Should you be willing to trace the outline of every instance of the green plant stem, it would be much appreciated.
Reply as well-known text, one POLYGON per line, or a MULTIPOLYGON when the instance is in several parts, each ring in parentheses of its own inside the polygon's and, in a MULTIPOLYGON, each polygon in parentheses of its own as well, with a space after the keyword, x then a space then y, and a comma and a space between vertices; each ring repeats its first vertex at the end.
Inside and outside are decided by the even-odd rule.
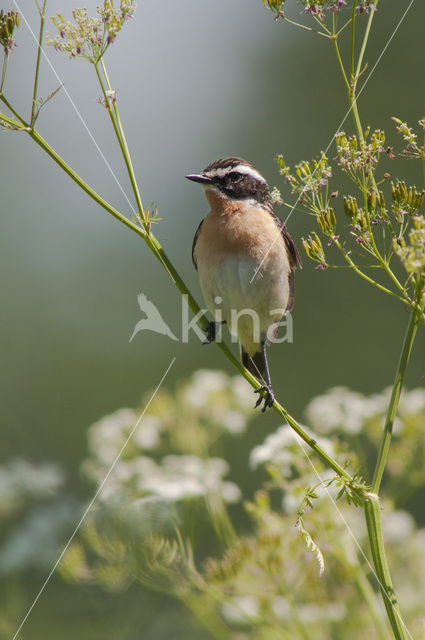
POLYGON ((352 21, 351 18, 336 32, 334 37, 337 38, 338 38, 343 31, 350 25, 352 21))
POLYGON ((43 4, 40 10, 39 7, 40 19, 40 26, 38 43, 38 47, 34 80, 33 96, 32 101, 31 116, 30 121, 33 127, 36 118, 37 96, 38 91, 39 73, 41 57, 43 37, 44 32, 45 20, 45 13, 47 0, 43 0, 43 4))
POLYGON ((232 522, 229 516, 226 506, 222 497, 212 493, 207 495, 206 500, 207 507, 210 513, 213 526, 219 540, 230 549, 232 547, 237 543, 238 537, 232 522))
MULTIPOLYGON (((382 285, 378 282, 371 278, 365 273, 356 265, 342 245, 338 240, 335 240, 334 243, 342 253, 345 259, 349 265, 358 275, 381 291, 389 295, 406 304, 409 304, 405 299, 399 296, 389 289, 382 285)), ((378 266, 380 269, 381 267, 379 264, 378 266)))
POLYGON ((195 592, 194 594, 189 591, 180 597, 181 601, 192 613, 208 630, 211 633, 212 637, 218 640, 223 640, 230 639, 233 635, 230 629, 216 613, 213 604, 210 605, 195 592))
MULTIPOLYGON (((407 635, 403 624, 392 581, 383 540, 379 497, 378 493, 388 454, 391 437, 393 423, 399 400, 403 379, 416 333, 419 315, 416 309, 412 308, 408 327, 406 333, 394 384, 379 454, 372 484, 372 494, 365 502, 364 509, 370 547, 373 561, 388 619, 390 623, 394 636, 398 640, 407 640, 407 635)), ((362 69, 364 56, 370 33, 375 11, 371 11, 363 38, 355 72, 353 75, 354 62, 355 20, 352 24, 352 36, 350 56, 351 80, 351 86, 348 92, 348 99, 359 139, 364 145, 364 135, 357 104, 356 88, 362 69)), ((380 263, 399 290, 404 293, 404 288, 393 273, 388 264, 377 249, 374 237, 370 229, 370 234, 372 247, 380 263)), ((372 186, 377 189, 374 177, 372 177, 372 186)))
POLYGON ((357 1, 353 0, 352 12, 351 33, 350 61, 350 83, 353 83, 354 77, 354 69, 355 47, 355 36, 356 14, 356 7, 357 1))
MULTIPOLYGON (((116 101, 114 101, 113 106, 115 116, 121 142, 120 146, 126 165, 139 213, 142 218, 143 222, 147 227, 147 222, 142 201, 133 166, 125 134, 122 125, 116 101)), ((107 83, 108 89, 112 90, 104 61, 102 56, 100 63, 101 63, 103 73, 107 83)))
MULTIPOLYGON (((147 223, 138 187, 136 181, 133 168, 130 157, 127 144, 121 132, 120 123, 114 115, 110 105, 110 102, 105 89, 101 75, 99 71, 98 63, 95 63, 94 66, 96 73, 103 95, 104 103, 109 115, 119 145, 124 159, 134 195, 136 200, 138 213, 142 223, 147 231, 147 223)), ((106 75, 104 76, 110 89, 110 86, 106 75)), ((103 64, 102 71, 106 74, 106 70, 103 64)))
POLYGON ((376 598, 376 595, 364 571, 364 567, 360 564, 356 567, 351 567, 357 587, 367 606, 374 624, 380 640, 388 640, 388 630, 383 622, 376 598))
MULTIPOLYGON (((361 142, 364 144, 364 135, 359 113, 358 109, 356 91, 357 77, 352 79, 351 86, 349 87, 348 94, 350 109, 353 115, 354 120, 358 136, 361 142)), ((378 260, 387 274, 402 294, 406 293, 403 286, 393 272, 388 263, 381 254, 376 245, 375 239, 370 224, 369 215, 367 217, 370 239, 373 250, 378 260)), ((374 12, 372 11, 370 17, 369 15, 368 27, 365 34, 365 40, 369 37, 371 22, 370 18, 374 12)), ((372 177, 372 183, 373 187, 377 192, 378 190, 374 177, 372 177)), ((346 76, 342 62, 341 63, 341 69, 346 81, 346 76)), ((366 201, 366 194, 364 194, 365 200, 365 206, 367 206, 366 201)), ((364 39, 362 49, 365 43, 364 39)), ((353 46, 354 44, 354 36, 353 38, 353 46)))
POLYGON ((394 421, 398 406, 406 369, 410 356, 417 331, 420 316, 417 310, 413 308, 410 315, 409 323, 407 327, 397 368, 390 401, 387 411, 384 429, 382 439, 375 469, 371 488, 372 492, 378 494, 387 460, 392 434, 394 421))
POLYGON ((99 195, 63 160, 37 131, 28 127, 28 133, 35 143, 43 149, 65 172, 72 180, 96 202, 118 220, 140 236, 145 238, 146 234, 145 230, 122 214, 99 195))
POLYGON ((6 51, 4 54, 1 77, 0 88, 0 96, 2 92, 6 76, 7 65, 9 56, 9 55, 6 51))
MULTIPOLYGON (((374 17, 375 11, 371 9, 369 16, 366 28, 361 47, 358 59, 355 75, 354 81, 356 86, 359 77, 361 73, 363 62, 365 52, 370 34, 372 24, 374 17)), ((375 0, 374 4, 376 8, 377 7, 379 0, 375 0)))
MULTIPOLYGON (((425 185, 425 158, 423 155, 422 159, 422 163, 424 179, 424 187, 425 185)), ((424 136, 424 141, 423 143, 425 149, 425 134, 424 136)))
POLYGON ((365 503, 364 509, 371 552, 378 581, 384 604, 387 614, 394 636, 398 640, 408 640, 409 635, 403 623, 400 611, 395 593, 387 560, 383 540, 381 516, 381 506, 377 495, 372 495, 365 503))
MULTIPOLYGON (((3 122, 11 127, 12 127, 17 130, 25 131, 27 130, 22 124, 22 123, 7 116, 6 114, 0 113, 0 124, 3 122)), ((0 98, 1 100, 1 95, 0 98)))
POLYGON ((333 42, 338 62, 341 72, 348 91, 350 91, 350 84, 346 74, 343 62, 341 56, 338 44, 337 39, 338 38, 334 37, 333 42))
POLYGON ((280 16, 284 22, 288 22, 287 23, 300 28, 304 30, 312 32, 327 38, 331 37, 327 34, 312 28, 302 24, 294 21, 281 14, 280 16))
MULTIPOLYGON (((25 127, 29 129, 30 127, 28 123, 24 120, 12 106, 3 94, 0 94, 0 99, 11 112, 20 123, 25 127)), ((6 117, 2 114, 3 120, 7 121, 6 117)), ((21 128, 23 127, 18 127, 21 128)))

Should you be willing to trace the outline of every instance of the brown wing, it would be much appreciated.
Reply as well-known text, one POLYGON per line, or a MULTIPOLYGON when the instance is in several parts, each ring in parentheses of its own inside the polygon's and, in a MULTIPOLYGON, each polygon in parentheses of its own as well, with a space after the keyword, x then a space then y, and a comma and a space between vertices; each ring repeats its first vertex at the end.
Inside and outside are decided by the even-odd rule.
POLYGON ((195 257, 195 249, 196 245, 201 229, 204 220, 201 220, 201 221, 195 233, 195 234, 192 245, 192 261, 196 270, 197 270, 197 265, 195 257))
POLYGON ((291 270, 289 276, 289 289, 290 293, 286 311, 292 311, 294 304, 294 272, 297 267, 302 268, 302 260, 297 248, 284 223, 273 211, 271 213, 282 234, 287 249, 291 270))
POLYGON ((298 267, 302 269, 302 262, 301 257, 296 246, 285 225, 283 221, 273 212, 272 215, 274 219, 280 230, 285 242, 288 251, 288 255, 290 260, 290 265, 293 271, 298 267))

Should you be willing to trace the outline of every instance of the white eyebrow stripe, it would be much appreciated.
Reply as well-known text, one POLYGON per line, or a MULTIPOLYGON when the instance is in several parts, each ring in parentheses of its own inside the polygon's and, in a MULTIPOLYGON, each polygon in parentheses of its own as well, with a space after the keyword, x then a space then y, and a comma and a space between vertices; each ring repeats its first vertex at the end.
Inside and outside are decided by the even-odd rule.
POLYGON ((253 168, 246 165, 239 165, 213 169, 205 173, 206 176, 213 177, 223 177, 228 174, 232 172, 237 172, 243 174, 248 175, 264 183, 266 182, 263 176, 257 171, 253 168))

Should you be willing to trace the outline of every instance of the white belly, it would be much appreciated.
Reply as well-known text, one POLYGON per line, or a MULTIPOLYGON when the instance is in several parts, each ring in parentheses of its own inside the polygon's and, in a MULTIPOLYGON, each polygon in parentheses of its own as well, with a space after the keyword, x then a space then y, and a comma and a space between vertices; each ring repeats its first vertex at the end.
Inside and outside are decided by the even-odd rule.
POLYGON ((216 320, 225 320, 232 334, 237 337, 247 353, 251 356, 258 351, 262 340, 266 339, 269 327, 280 320, 285 313, 289 297, 289 285, 288 281, 289 267, 286 251, 282 251, 277 258, 275 253, 273 259, 267 260, 253 280, 258 264, 248 257, 237 256, 226 257, 212 265, 205 265, 199 259, 198 268, 201 286, 207 307, 216 320))

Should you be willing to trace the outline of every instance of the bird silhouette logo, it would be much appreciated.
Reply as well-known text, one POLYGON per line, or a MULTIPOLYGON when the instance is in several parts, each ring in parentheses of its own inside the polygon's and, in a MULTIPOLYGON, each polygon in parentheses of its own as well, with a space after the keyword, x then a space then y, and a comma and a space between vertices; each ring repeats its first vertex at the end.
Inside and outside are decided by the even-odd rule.
POLYGON ((148 330, 165 335, 175 341, 179 340, 173 333, 162 317, 155 305, 142 293, 138 295, 138 303, 141 310, 146 316, 146 318, 141 319, 135 326, 131 337, 129 341, 130 343, 138 332, 148 330))

